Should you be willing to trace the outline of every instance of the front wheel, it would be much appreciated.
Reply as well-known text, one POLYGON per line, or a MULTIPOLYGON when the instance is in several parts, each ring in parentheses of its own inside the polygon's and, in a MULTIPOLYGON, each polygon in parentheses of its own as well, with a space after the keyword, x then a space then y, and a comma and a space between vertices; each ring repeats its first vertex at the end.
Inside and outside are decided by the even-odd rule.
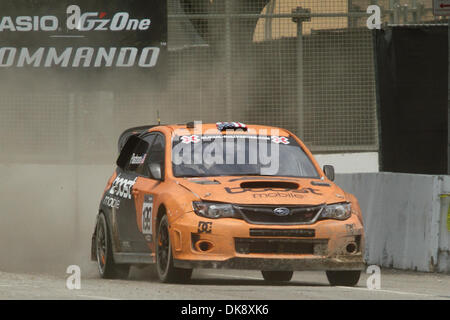
POLYGON ((293 275, 293 271, 261 271, 261 272, 263 276, 264 280, 271 282, 287 282, 291 280, 293 275))
POLYGON ((192 269, 186 269, 178 268, 174 267, 172 251, 169 230, 168 218, 164 215, 161 220, 157 231, 156 256, 156 267, 159 278, 161 282, 168 283, 178 283, 187 282, 191 277, 192 273, 192 269))
POLYGON ((126 264, 117 264, 114 262, 112 248, 112 243, 109 236, 108 227, 105 216, 102 212, 99 216, 97 225, 95 238, 97 263, 100 275, 102 278, 111 279, 126 279, 129 274, 130 265, 126 264))
POLYGON ((361 271, 357 270, 358 271, 326 271, 326 274, 330 285, 335 286, 355 286, 358 282, 360 278, 361 271))

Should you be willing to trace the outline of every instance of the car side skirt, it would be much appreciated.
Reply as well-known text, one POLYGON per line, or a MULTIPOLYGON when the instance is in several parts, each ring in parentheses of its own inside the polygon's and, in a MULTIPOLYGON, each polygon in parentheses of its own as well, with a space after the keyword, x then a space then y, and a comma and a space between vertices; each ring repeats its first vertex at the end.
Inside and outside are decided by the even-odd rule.
POLYGON ((147 253, 115 253, 117 252, 113 253, 114 258, 114 262, 118 264, 151 264, 155 263, 154 258, 154 256, 150 255, 147 253))

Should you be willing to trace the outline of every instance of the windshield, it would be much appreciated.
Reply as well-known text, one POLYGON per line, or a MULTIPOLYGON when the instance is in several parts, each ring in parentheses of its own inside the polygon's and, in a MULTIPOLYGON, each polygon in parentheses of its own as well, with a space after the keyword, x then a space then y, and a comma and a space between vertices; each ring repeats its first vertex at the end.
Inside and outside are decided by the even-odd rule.
POLYGON ((191 135, 189 136, 174 136, 172 142, 172 160, 174 176, 179 177, 233 176, 240 175, 257 175, 319 178, 319 175, 313 164, 303 150, 292 137, 251 135, 191 135))

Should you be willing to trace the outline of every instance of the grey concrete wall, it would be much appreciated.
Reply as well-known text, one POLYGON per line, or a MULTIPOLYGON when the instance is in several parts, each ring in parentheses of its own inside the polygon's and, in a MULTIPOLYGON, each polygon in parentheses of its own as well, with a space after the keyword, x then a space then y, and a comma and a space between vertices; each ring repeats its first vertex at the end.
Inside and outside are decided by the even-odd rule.
MULTIPOLYGON (((445 193, 441 195, 441 219, 439 237, 438 267, 438 270, 442 272, 449 271, 450 269, 450 194, 445 193)), ((450 190, 450 186, 448 184, 450 179, 445 179, 444 182, 445 186, 445 190, 450 190)))
POLYGON ((445 244, 448 251, 448 230, 442 226, 447 223, 442 218, 443 214, 441 208, 441 195, 450 192, 450 177, 412 174, 384 173, 362 173, 358 174, 337 174, 336 183, 348 192, 355 194, 359 201, 363 215, 366 233, 366 263, 397 268, 424 271, 441 271, 450 272, 448 257, 445 253, 445 244))
POLYGON ((108 178, 112 174, 113 166, 80 166, 58 165, 0 165, 0 176, 3 180, 0 186, 0 202, 1 206, 0 221, 0 270, 29 271, 44 271, 65 270, 65 266, 72 264, 83 266, 89 265, 89 243, 100 199, 108 178))
POLYGON ((333 165, 336 173, 358 173, 375 172, 379 172, 379 158, 378 152, 360 152, 356 153, 342 153, 320 154, 314 154, 315 158, 322 168, 325 165, 333 165))

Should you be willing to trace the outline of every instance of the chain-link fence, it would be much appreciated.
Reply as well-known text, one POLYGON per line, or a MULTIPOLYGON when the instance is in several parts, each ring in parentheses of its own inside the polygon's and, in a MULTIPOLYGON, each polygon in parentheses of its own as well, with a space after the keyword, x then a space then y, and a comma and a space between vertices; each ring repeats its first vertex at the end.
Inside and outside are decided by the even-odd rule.
POLYGON ((2 90, 0 97, 0 161, 63 163, 110 163, 115 155, 117 136, 126 128, 156 122, 158 111, 163 123, 182 123, 194 120, 206 122, 227 121, 272 125, 289 129, 301 137, 314 152, 378 151, 378 141, 375 78, 372 33, 366 26, 368 5, 376 4, 382 8, 382 23, 403 24, 438 23, 448 21, 436 19, 431 13, 432 0, 382 0, 378 1, 358 0, 168 0, 169 24, 168 42, 169 52, 169 73, 166 89, 162 91, 143 86, 111 91, 72 92, 37 89, 2 90))

